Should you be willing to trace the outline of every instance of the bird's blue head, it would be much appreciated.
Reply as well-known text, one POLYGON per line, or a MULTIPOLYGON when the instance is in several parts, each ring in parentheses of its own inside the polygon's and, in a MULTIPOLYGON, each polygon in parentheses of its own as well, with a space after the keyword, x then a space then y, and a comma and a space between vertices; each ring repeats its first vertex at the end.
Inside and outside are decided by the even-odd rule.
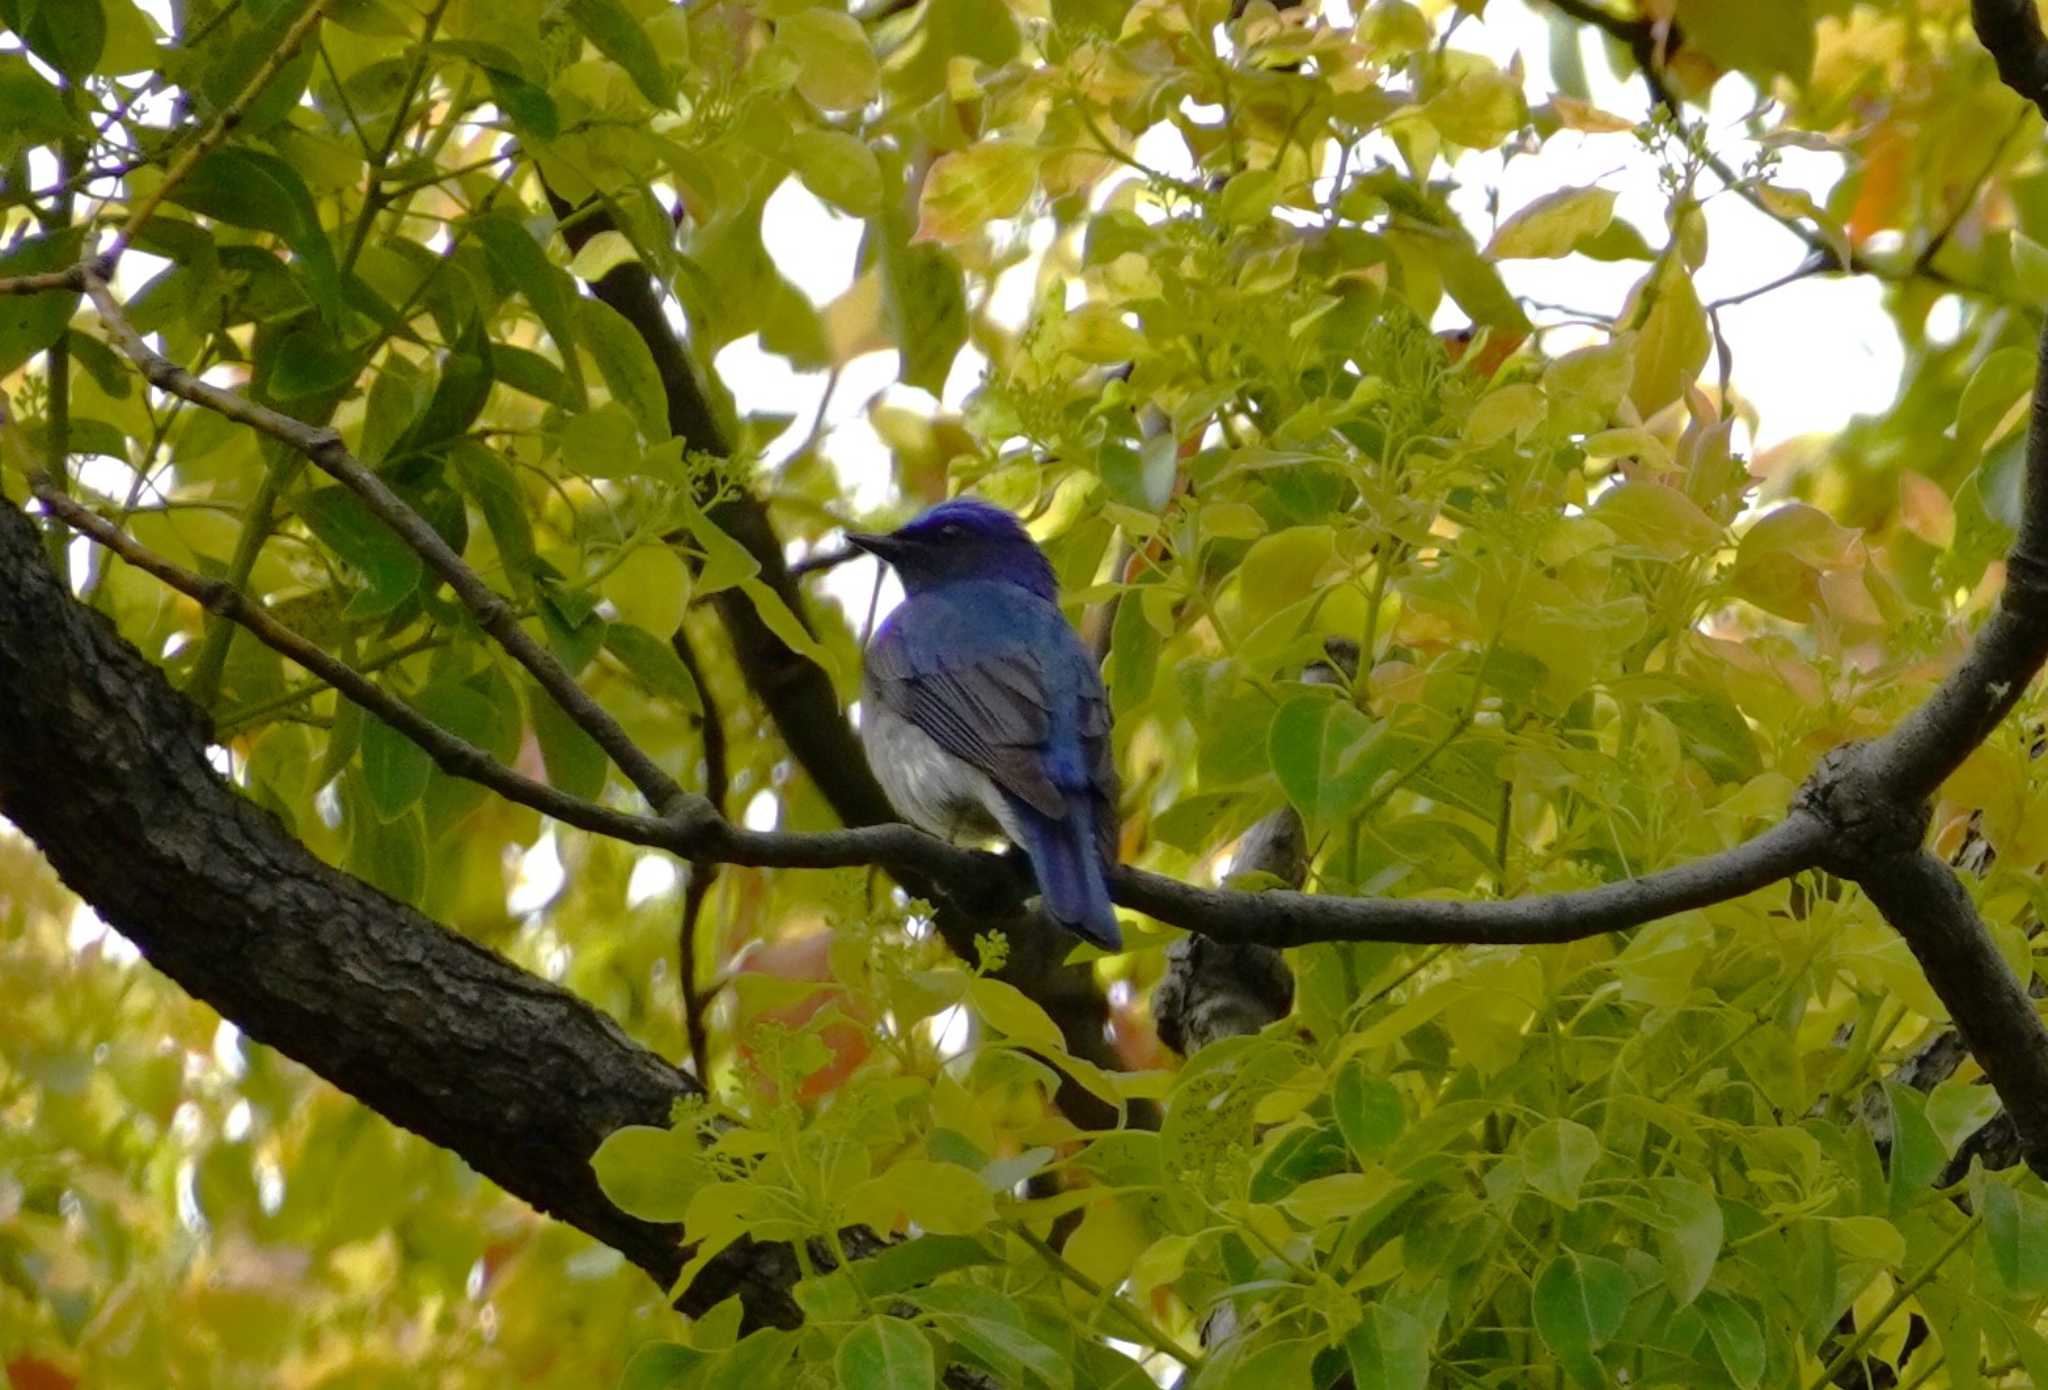
POLYGON ((1013 583, 1049 601, 1056 601, 1056 580, 1051 565, 1014 514, 976 498, 954 498, 933 507, 894 532, 884 534, 848 533, 849 543, 880 558, 895 569, 907 593, 916 594, 957 582, 990 581, 1013 583))

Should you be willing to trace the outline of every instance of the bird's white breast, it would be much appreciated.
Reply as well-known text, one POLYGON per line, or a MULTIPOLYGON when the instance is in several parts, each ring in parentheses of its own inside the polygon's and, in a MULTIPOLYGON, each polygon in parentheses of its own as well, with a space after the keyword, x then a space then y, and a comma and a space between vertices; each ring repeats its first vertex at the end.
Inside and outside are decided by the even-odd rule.
POLYGON ((990 777, 941 747, 929 734, 871 698, 862 705, 861 737, 873 771, 893 806, 910 822, 942 838, 1005 836, 1015 842, 1018 838, 1010 826, 1011 812, 990 777))

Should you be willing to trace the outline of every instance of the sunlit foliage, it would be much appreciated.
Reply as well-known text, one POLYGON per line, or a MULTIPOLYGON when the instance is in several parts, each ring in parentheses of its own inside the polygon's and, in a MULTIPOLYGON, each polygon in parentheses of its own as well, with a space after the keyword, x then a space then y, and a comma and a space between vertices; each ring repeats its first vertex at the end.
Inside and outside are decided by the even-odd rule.
MULTIPOLYGON (((1130 861, 1192 879, 1228 875, 1235 837, 1287 804, 1307 821, 1315 892, 1500 897, 1615 881, 1723 848, 1775 819, 1822 751, 1884 729, 1923 696, 1999 588, 2048 257, 2041 121, 1996 82, 1961 0, 1685 0, 1525 9, 1508 1, 1276 8, 1266 0, 921 0, 848 10, 796 0, 331 0, 309 29, 305 0, 0 0, 0 276, 60 268, 128 226, 118 294, 172 360, 341 435, 490 580, 655 759, 698 788, 722 728, 728 813, 799 831, 834 822, 729 655, 709 599, 733 591, 855 700, 864 603, 790 609, 707 511, 750 488, 795 548, 968 488, 1026 514, 1107 656, 1130 861), (1797 279, 1851 269, 1880 284, 1906 363, 1893 409, 1768 449, 1705 276, 1712 211, 1741 201, 1813 251, 1797 279), (649 347, 588 285, 632 260, 670 291, 730 451, 677 435, 649 347), (894 353, 893 389, 860 410, 789 409, 707 369, 736 342, 836 379, 894 353), (845 292, 815 303, 764 245, 764 209, 800 187, 816 225, 861 227, 845 292), (1568 147, 1625 172, 1500 205, 1506 171, 1568 147), (1612 267, 1613 302, 1560 312, 1535 291, 1543 264, 1612 267), (1483 54, 1548 31, 1543 81, 1483 54), (1782 166, 1818 150, 1844 171, 1817 199, 1782 166), (228 136, 176 183, 165 172, 228 116, 228 136), (1756 101, 1732 127, 1702 112, 1739 89, 1756 101)), ((623 1130, 596 1159, 614 1201, 717 1249, 740 1233, 800 1242, 805 1329, 741 1332, 736 1301, 688 1324, 642 1276, 232 1030, 129 958, 15 838, 0 838, 0 1365, 15 1386, 925 1385, 956 1362, 1016 1385, 1134 1387, 1195 1364, 1194 1386, 1707 1385, 1818 1385, 1856 1358, 1926 1387, 2048 1383, 2048 1196, 2033 1177, 1943 1170, 1996 1104, 1971 1063, 1926 1091, 1888 1078, 1946 1019, 1903 945, 1854 890, 1819 874, 1618 937, 1544 949, 1321 945, 1294 951, 1295 1016, 1171 1067, 1143 1009, 1169 934, 1135 925, 1128 955, 1095 963, 1128 1072, 1073 1058, 1038 1003, 940 946, 874 875, 722 870, 679 962, 682 866, 558 826, 444 775, 406 739, 155 579, 79 544, 66 552, 78 591, 214 716, 226 767, 317 852, 601 1005, 649 1048, 686 1058, 681 975, 706 993, 712 1099, 663 1129, 623 1130), (1062 1074, 1117 1106, 1162 1102, 1162 1127, 1085 1133, 1050 1103, 1062 1074), (915 1238, 833 1273, 844 1226, 915 1238)), ((155 552, 236 586, 448 728, 566 791, 633 806, 615 770, 359 502, 244 428, 146 388, 73 295, 0 299, 1 489, 18 504, 43 466, 155 552)), ((1976 849, 1972 892, 2012 961, 2027 964, 2048 826, 2031 703, 1945 789, 1935 847, 1976 849)), ((1825 321, 1785 320, 1817 364, 1857 351, 1825 321)))

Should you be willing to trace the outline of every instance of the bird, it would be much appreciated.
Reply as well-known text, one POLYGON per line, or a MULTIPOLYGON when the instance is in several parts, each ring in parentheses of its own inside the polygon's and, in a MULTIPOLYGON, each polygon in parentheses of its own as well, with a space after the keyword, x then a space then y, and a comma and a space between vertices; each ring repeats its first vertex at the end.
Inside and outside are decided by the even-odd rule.
POLYGON ((1110 709, 1097 664, 1057 603, 1057 579, 1049 561, 1014 514, 983 500, 962 497, 939 503, 889 534, 849 533, 846 542, 894 568, 906 598, 882 623, 865 651, 860 732, 870 763, 893 807, 911 823, 945 839, 1002 837, 1023 851, 1030 863, 1046 914, 1063 928, 1112 953, 1123 947, 1108 888, 1118 835, 1110 709))

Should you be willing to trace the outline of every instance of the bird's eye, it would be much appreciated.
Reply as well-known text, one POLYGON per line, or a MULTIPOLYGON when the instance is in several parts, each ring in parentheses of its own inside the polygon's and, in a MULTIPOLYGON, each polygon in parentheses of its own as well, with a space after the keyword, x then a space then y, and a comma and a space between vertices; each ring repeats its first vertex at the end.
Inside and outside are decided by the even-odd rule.
POLYGON ((948 522, 941 526, 938 533, 942 538, 958 538, 964 534, 964 528, 957 523, 948 522))

